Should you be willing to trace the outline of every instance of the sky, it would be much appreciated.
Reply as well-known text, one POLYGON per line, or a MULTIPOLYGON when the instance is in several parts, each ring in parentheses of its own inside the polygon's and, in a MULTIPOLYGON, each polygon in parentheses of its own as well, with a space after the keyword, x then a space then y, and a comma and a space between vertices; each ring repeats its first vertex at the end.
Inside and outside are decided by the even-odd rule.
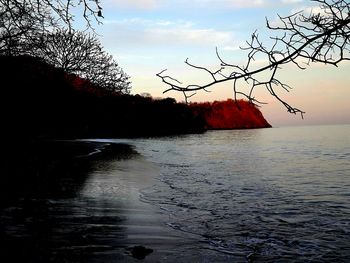
MULTIPOLYGON (((132 94, 150 93, 154 97, 171 97, 180 102, 184 100, 183 95, 176 92, 162 93, 168 87, 155 75, 166 68, 168 74, 186 83, 200 83, 205 77, 201 71, 191 69, 183 62, 188 58, 190 62, 200 66, 215 67, 220 65, 215 53, 216 46, 225 61, 235 64, 243 64, 246 59, 246 53, 238 48, 251 38, 252 33, 257 30, 261 39, 269 42, 269 37, 275 34, 266 29, 265 19, 275 23, 278 19, 278 15, 286 16, 300 10, 315 8, 310 0, 102 0, 101 4, 103 8, 103 24, 95 27, 103 46, 108 53, 112 54, 118 63, 131 78, 132 84, 132 94)), ((274 126, 327 124, 350 123, 350 91, 349 87, 350 75, 350 63, 343 62, 338 68, 316 64, 303 71, 290 65, 283 68, 279 74, 280 78, 294 89, 288 93, 283 91, 280 95, 290 104, 305 111, 304 120, 298 115, 289 114, 283 105, 270 96, 264 89, 258 90, 256 94, 256 98, 269 103, 260 108, 266 119, 274 126)), ((189 100, 193 102, 223 100, 233 97, 231 82, 210 88, 211 93, 199 92, 189 100)))

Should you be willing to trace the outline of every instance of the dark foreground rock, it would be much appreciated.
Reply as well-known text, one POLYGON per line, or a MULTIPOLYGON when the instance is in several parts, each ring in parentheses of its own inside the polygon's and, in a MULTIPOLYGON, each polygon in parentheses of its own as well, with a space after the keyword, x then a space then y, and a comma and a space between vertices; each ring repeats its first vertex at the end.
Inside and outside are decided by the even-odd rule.
POLYGON ((145 257, 152 253, 153 251, 153 249, 147 248, 143 246, 136 246, 129 248, 126 250, 130 251, 131 255, 135 258, 140 260, 145 259, 145 257))

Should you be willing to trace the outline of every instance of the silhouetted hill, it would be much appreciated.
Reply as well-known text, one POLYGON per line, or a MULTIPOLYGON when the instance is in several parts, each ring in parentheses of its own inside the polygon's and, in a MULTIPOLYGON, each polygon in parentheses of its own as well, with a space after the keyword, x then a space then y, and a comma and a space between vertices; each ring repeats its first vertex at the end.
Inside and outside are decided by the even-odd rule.
POLYGON ((35 58, 26 56, 16 57, 2 57, 0 59, 0 71, 2 75, 2 100, 6 101, 6 105, 2 110, 3 131, 9 136, 14 136, 32 138, 113 137, 155 136, 182 133, 198 132, 203 131, 203 121, 197 118, 185 104, 178 104, 172 99, 155 100, 139 96, 126 95, 108 92, 95 87, 90 83, 75 76, 67 74, 35 58))
POLYGON ((12 57, 0 56, 0 70, 2 77, 2 110, 2 130, 7 137, 28 139, 45 138, 116 137, 157 136, 165 135, 202 132, 208 129, 256 128, 270 127, 258 109, 246 102, 240 100, 241 112, 237 109, 236 104, 232 101, 188 105, 176 101, 170 98, 157 100, 147 97, 120 94, 107 91, 93 85, 89 82, 73 75, 69 75, 62 71, 36 58, 26 56, 12 57))

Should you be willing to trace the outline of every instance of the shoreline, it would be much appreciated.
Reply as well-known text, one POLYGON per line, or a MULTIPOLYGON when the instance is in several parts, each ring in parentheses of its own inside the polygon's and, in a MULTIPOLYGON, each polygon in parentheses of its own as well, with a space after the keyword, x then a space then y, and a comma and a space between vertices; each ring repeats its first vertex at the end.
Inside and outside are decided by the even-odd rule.
POLYGON ((25 172, 12 178, 7 188, 0 196, 0 259, 10 259, 14 261, 37 262, 110 262, 120 261, 127 262, 137 262, 141 259, 145 262, 161 262, 170 257, 175 263, 174 248, 182 244, 189 243, 189 238, 166 225, 166 219, 157 206, 141 200, 141 192, 144 188, 151 187, 160 170, 147 161, 128 144, 72 141, 41 142, 35 149, 28 150, 27 154, 35 152, 28 164, 20 168, 18 164, 13 174, 25 172), (17 192, 10 195, 5 195, 17 187, 17 192))
POLYGON ((131 158, 137 154, 132 146, 125 144, 90 142, 83 142, 72 140, 38 140, 36 141, 27 141, 5 142, 4 148, 6 155, 1 159, 3 188, 0 192, 0 202, 9 201, 14 198, 50 195, 50 191, 54 191, 58 195, 74 194, 75 187, 66 189, 66 185, 61 185, 63 181, 70 178, 76 184, 80 184, 85 180, 86 174, 91 168, 94 162, 100 160, 119 160, 131 158), (57 189, 61 186, 63 189, 57 189))

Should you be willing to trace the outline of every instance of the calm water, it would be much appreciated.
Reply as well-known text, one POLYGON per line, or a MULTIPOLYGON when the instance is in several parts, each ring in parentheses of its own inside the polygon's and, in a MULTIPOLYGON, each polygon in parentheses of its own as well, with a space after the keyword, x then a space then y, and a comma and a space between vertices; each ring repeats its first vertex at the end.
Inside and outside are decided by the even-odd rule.
POLYGON ((133 142, 137 150, 150 161, 161 168, 157 183, 141 192, 143 200, 157 206, 167 217, 165 224, 176 230, 193 235, 196 248, 203 254, 214 251, 227 255, 227 260, 263 262, 349 262, 350 258, 350 125, 342 126, 327 126, 280 128, 256 130, 212 131, 201 135, 193 135, 156 139, 138 140, 133 142))
MULTIPOLYGON (((82 161, 60 167, 40 169, 44 178, 56 178, 52 183, 55 191, 47 190, 43 195, 29 190, 25 197, 0 203, 0 262, 15 262, 17 258, 24 262, 141 262, 130 254, 130 249, 139 245, 154 249, 142 262, 350 262, 350 125, 223 131, 213 131, 199 135, 129 140, 96 140, 107 142, 127 143, 137 152, 124 158, 97 159, 91 162, 82 161)), ((49 179, 37 184, 36 189, 46 189, 50 184, 49 179)))

